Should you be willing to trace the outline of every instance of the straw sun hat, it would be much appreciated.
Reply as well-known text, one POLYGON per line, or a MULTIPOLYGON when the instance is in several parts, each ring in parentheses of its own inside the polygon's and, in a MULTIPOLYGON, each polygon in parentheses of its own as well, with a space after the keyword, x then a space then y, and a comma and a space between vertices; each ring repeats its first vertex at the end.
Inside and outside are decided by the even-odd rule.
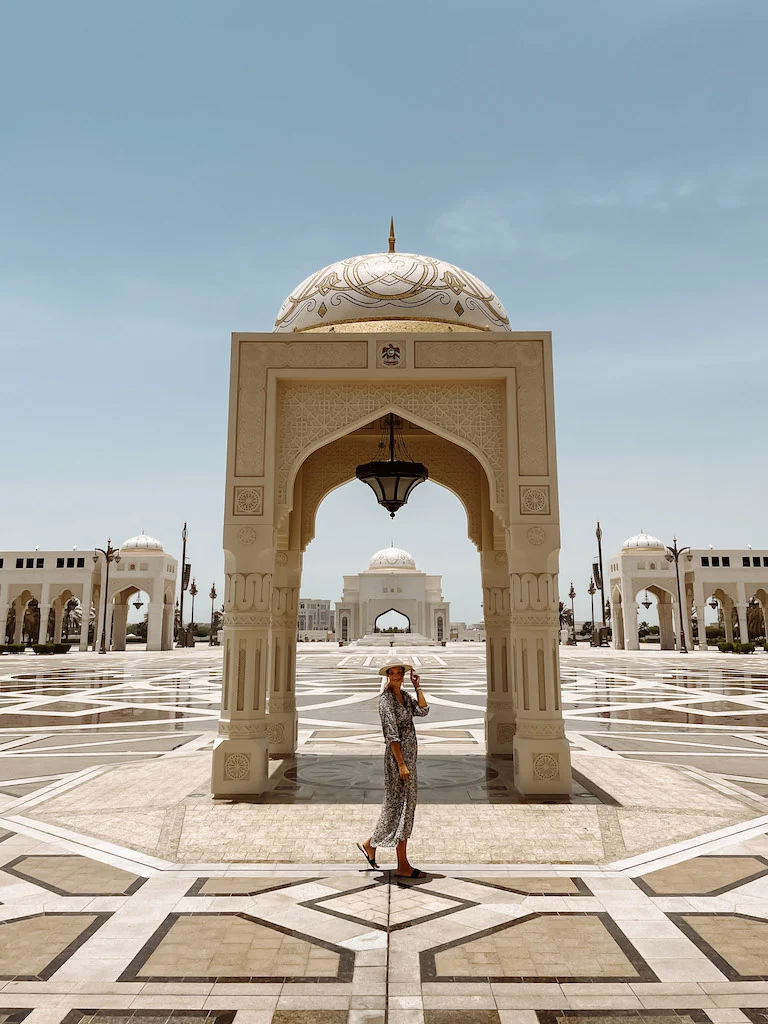
POLYGON ((378 674, 383 677, 380 689, 381 695, 385 692, 389 685, 388 671, 395 667, 402 667, 404 677, 413 668, 410 664, 401 660, 395 660, 387 663, 379 669, 378 674))

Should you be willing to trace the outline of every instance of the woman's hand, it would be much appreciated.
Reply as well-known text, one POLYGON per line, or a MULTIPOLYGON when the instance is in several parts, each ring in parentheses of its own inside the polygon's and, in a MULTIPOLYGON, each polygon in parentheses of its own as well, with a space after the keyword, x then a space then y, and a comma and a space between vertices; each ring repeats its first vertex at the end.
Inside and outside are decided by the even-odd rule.
POLYGON ((414 686, 414 688, 418 688, 418 686, 420 679, 419 675, 415 673, 412 668, 410 671, 410 677, 411 681, 414 686))
POLYGON ((410 772, 407 766, 403 763, 404 764, 399 765, 399 773, 401 781, 406 781, 410 776, 410 772))

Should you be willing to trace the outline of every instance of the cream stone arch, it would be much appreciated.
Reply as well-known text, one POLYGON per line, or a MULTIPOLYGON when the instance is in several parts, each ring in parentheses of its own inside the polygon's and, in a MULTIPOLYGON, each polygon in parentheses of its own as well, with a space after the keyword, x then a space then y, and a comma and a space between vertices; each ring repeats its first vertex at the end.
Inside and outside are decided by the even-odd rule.
MULTIPOLYGON (((468 536, 479 550, 482 544, 482 493, 488 489, 487 475, 478 459, 466 449, 442 437, 425 431, 413 434, 411 422, 402 421, 401 429, 413 458, 429 465, 430 480, 450 490, 462 504, 467 515, 468 536)), ((333 490, 355 479, 355 467, 371 458, 380 432, 375 430, 368 433, 345 435, 316 449, 305 460, 297 472, 302 474, 301 537, 302 551, 314 539, 316 515, 320 505, 333 490)))
POLYGON ((506 496, 505 477, 507 423, 504 414, 504 381, 429 383, 424 385, 409 383, 373 384, 363 389, 354 384, 329 385, 301 382, 297 384, 288 383, 281 388, 278 423, 278 525, 291 508, 289 497, 296 474, 309 455, 332 441, 340 439, 390 412, 469 452, 485 469, 490 487, 491 507, 503 517, 506 496))
MULTIPOLYGON (((260 793, 268 783, 268 756, 290 756, 296 751, 295 642, 303 551, 313 535, 316 510, 326 493, 352 477, 356 463, 372 458, 379 437, 365 428, 391 410, 414 428, 407 442, 413 458, 423 458, 433 478, 455 492, 467 509, 469 534, 480 550, 488 665, 487 748, 489 755, 514 757, 516 782, 521 793, 560 796, 570 793, 570 762, 560 702, 557 568, 559 541, 551 338, 547 332, 469 331, 456 327, 430 332, 422 325, 386 333, 376 325, 334 333, 233 334, 224 528, 225 567, 224 674, 221 718, 213 759, 213 794, 222 797, 260 793)), ((371 498, 371 516, 384 515, 371 498)))

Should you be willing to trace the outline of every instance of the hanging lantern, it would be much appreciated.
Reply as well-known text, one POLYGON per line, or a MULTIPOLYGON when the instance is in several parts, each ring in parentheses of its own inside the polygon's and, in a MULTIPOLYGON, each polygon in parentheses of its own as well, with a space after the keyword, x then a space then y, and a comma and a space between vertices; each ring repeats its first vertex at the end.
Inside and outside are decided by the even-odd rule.
POLYGON ((134 608, 138 611, 142 608, 144 603, 141 599, 141 593, 137 591, 136 599, 133 603, 134 608))
POLYGON ((646 610, 650 607, 652 603, 649 597, 646 589, 645 595, 645 599, 641 603, 646 610))
POLYGON ((718 601, 714 598, 709 602, 709 606, 715 611, 718 607, 718 601))
POLYGON ((377 502, 389 511, 391 518, 406 503, 413 489, 428 478, 428 469, 422 464, 411 460, 401 436, 395 434, 395 418, 393 413, 389 413, 385 420, 385 431, 379 446, 379 453, 384 455, 386 447, 385 438, 388 432, 389 455, 387 459, 376 460, 357 466, 356 477, 370 486, 376 496, 377 502))

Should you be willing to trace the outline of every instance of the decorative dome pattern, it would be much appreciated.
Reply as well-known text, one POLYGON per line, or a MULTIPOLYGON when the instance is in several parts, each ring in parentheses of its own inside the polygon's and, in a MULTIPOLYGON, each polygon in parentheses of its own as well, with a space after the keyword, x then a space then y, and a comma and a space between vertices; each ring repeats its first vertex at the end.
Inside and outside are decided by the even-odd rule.
POLYGON ((403 570, 416 570, 416 565, 413 556, 405 550, 394 547, 389 547, 376 552, 371 558, 368 569, 374 570, 398 571, 403 570))
POLYGON ((475 276, 447 262, 417 254, 388 252, 358 256, 333 263, 312 274, 288 296, 279 310, 274 327, 275 332, 296 332, 325 327, 329 325, 380 320, 405 320, 455 324, 483 330, 510 331, 509 320, 503 306, 493 292, 475 276))
POLYGON ((142 533, 142 534, 127 539, 121 546, 121 552, 129 550, 163 552, 163 546, 158 540, 142 533))
POLYGON ((666 548, 663 542, 657 538, 642 532, 629 538, 622 544, 622 550, 640 549, 647 550, 649 549, 665 551, 666 548))

